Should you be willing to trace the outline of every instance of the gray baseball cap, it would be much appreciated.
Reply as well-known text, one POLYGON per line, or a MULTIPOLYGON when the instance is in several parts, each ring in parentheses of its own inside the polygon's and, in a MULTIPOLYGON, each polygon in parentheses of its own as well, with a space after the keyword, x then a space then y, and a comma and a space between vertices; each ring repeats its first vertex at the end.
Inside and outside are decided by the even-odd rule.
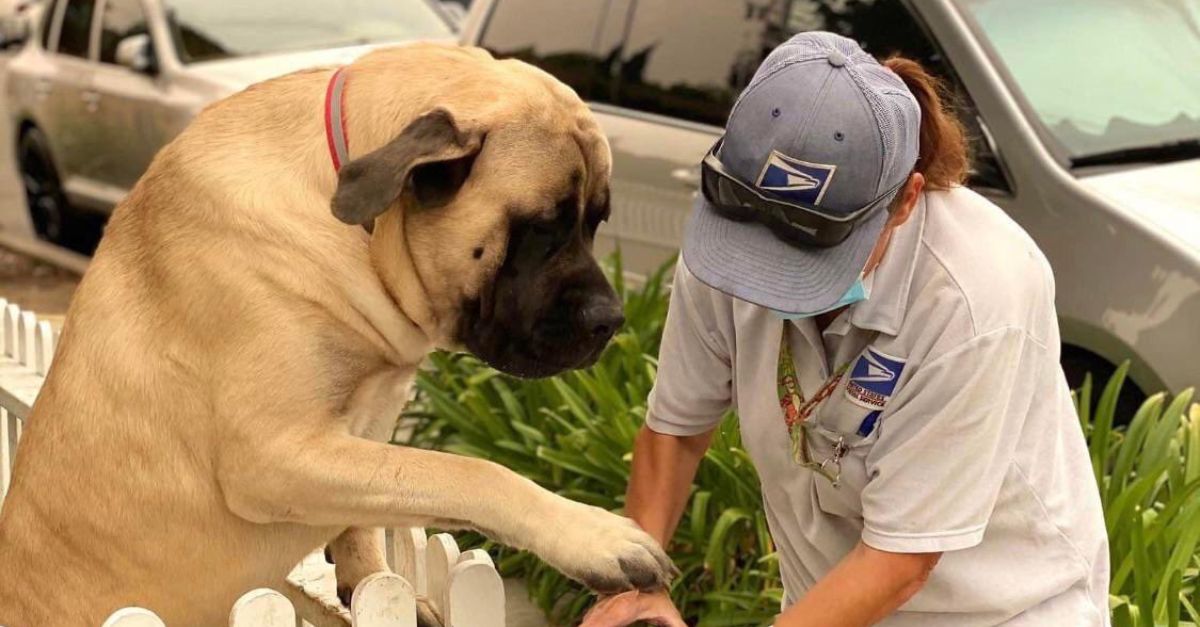
POLYGON ((886 209, 913 169, 918 157, 920 107, 900 78, 847 38, 827 32, 808 32, 794 36, 769 54, 736 102, 715 155, 727 174, 767 197, 801 205, 833 218, 852 215, 872 206, 846 239, 831 247, 803 246, 783 241, 761 222, 728 220, 700 193, 685 232, 683 261, 699 281, 739 299, 786 313, 820 312, 836 304, 858 278, 888 218, 886 209))

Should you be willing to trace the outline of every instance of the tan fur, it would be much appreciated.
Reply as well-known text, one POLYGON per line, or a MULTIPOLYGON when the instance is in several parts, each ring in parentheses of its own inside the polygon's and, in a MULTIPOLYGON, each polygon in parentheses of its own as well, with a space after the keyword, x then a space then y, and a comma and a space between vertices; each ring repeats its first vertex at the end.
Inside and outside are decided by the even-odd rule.
MULTIPOLYGON (((501 264, 510 214, 569 188, 573 172, 583 172, 581 196, 607 193, 609 149, 586 108, 570 90, 537 69, 471 49, 419 44, 374 52, 351 65, 346 95, 350 155, 354 159, 390 141, 414 118, 438 106, 449 109, 461 127, 489 132, 474 172, 453 203, 436 211, 408 211, 400 201, 379 218, 372 236, 331 216, 330 199, 337 183, 324 138, 322 102, 331 70, 304 71, 264 83, 210 106, 162 152, 117 212, 69 310, 57 357, 24 433, 10 494, 0 517, 0 623, 13 627, 97 625, 111 612, 128 604, 149 607, 173 627, 222 624, 235 598, 254 587, 282 585, 282 578, 303 555, 352 527, 437 525, 481 529, 503 542, 532 550, 574 578, 627 587, 638 573, 651 572, 660 583, 670 566, 655 543, 626 519, 563 499, 490 462, 383 444, 405 401, 415 368, 431 349, 449 347, 462 299, 477 294, 501 264)), ((368 529, 348 532, 333 547, 347 586, 381 566, 368 529)))

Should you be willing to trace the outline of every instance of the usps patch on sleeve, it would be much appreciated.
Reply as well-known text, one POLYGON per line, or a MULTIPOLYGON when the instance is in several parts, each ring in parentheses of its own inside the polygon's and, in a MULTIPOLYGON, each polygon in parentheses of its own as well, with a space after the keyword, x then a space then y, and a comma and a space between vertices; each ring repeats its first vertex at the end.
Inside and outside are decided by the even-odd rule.
POLYGON ((849 379, 845 389, 846 396, 853 403, 869 410, 880 410, 884 408, 894 392, 900 376, 905 366, 906 360, 882 353, 868 346, 859 356, 851 369, 849 379))
POLYGON ((776 151, 772 151, 755 184, 762 190, 770 191, 773 195, 789 200, 815 205, 820 203, 836 169, 836 165, 811 163, 788 156, 776 151))

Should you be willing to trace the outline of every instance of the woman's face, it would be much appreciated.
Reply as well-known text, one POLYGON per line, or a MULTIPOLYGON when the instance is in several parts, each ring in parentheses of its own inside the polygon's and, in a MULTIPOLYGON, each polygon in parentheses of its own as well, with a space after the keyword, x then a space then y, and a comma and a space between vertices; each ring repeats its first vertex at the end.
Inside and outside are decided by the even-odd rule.
POLYGON ((889 217, 863 270, 864 276, 873 271, 881 261, 887 249, 894 231, 909 219, 924 187, 924 176, 919 173, 913 173, 896 197, 889 209, 889 217))

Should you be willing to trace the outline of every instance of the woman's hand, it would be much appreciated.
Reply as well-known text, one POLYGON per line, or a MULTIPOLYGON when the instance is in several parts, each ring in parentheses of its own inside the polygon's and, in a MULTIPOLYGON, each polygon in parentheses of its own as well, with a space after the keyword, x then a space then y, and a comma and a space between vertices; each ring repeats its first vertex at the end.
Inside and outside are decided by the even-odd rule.
POLYGON ((650 593, 640 593, 636 590, 603 599, 594 606, 585 617, 580 627, 624 627, 638 621, 643 621, 661 627, 687 627, 666 591, 650 593))

